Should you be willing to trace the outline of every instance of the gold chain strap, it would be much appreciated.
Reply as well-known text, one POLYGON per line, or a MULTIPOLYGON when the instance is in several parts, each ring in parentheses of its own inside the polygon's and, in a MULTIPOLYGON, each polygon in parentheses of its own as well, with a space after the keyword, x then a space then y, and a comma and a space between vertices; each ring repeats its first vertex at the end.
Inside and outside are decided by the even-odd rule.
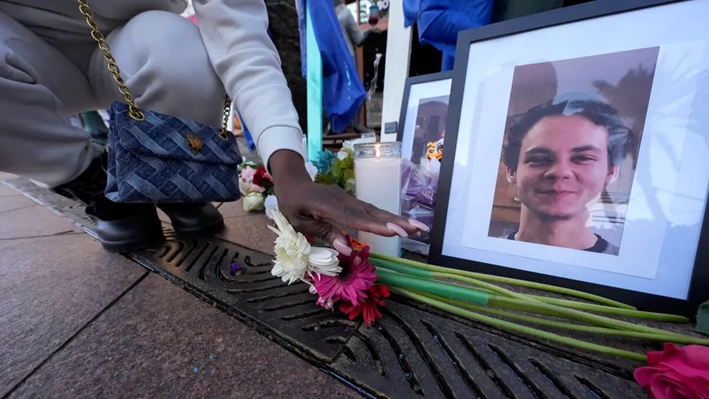
MULTIPOLYGON (((86 0, 77 0, 81 14, 85 17, 87 23, 91 29, 91 35, 98 45, 98 48, 104 52, 104 59, 106 60, 108 68, 117 84, 120 92, 124 97, 129 106, 129 115, 134 119, 138 121, 145 120, 145 116, 138 106, 136 105, 135 100, 122 78, 120 74, 120 70, 115 59, 111 53, 110 48, 103 35, 99 30, 94 18, 93 13, 86 0)), ((231 111, 231 101, 227 94, 223 116, 222 127, 219 134, 222 139, 227 140, 228 138, 227 131, 228 121, 231 111)))

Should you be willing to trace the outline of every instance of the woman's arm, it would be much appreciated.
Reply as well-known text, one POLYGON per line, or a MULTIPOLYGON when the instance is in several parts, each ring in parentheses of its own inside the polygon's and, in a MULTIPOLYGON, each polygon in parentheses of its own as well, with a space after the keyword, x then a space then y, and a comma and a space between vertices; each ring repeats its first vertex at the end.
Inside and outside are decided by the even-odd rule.
POLYGON ((278 150, 291 150, 302 156, 302 133, 298 123, 298 116, 292 101, 292 97, 282 70, 278 53, 267 33, 268 23, 267 9, 263 0, 194 0, 193 5, 199 20, 199 28, 212 63, 218 75, 224 82, 227 92, 234 101, 251 133, 265 165, 269 165, 271 155, 278 150))

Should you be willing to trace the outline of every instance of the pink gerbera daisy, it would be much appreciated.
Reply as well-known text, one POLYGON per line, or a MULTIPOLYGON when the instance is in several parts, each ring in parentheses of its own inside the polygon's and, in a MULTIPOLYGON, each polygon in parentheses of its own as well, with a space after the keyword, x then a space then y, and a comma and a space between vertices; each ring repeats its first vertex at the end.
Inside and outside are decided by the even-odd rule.
POLYGON ((339 276, 314 275, 313 278, 316 290, 321 299, 325 300, 330 299, 335 303, 341 299, 351 302, 353 306, 357 306, 359 303, 367 298, 366 291, 372 287, 378 278, 375 272, 375 267, 368 262, 369 254, 369 247, 364 247, 359 253, 353 250, 349 258, 339 254, 340 264, 343 269, 339 276))

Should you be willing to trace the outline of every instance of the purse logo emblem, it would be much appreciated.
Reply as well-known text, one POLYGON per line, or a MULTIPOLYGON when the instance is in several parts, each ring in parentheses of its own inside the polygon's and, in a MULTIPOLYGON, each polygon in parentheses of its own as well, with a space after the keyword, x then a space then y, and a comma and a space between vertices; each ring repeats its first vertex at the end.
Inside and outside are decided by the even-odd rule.
POLYGON ((185 138, 185 142, 187 146, 192 152, 196 156, 202 149, 204 145, 203 141, 200 137, 193 133, 188 133, 185 138))

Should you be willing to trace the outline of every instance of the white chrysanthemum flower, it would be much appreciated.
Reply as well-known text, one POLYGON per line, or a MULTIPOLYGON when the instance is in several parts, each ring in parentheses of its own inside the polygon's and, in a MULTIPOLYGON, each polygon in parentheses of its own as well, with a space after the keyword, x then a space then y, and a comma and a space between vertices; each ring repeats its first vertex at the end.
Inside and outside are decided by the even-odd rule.
POLYGON ((310 276, 314 274, 321 275, 336 276, 342 271, 338 259, 337 252, 329 248, 311 247, 304 235, 295 231, 284 216, 277 210, 273 209, 270 214, 278 227, 267 226, 278 235, 275 241, 274 253, 276 257, 274 266, 272 270, 272 275, 279 277, 290 285, 297 280, 303 280, 306 274, 310 276))
POLYGON ((291 284, 298 280, 302 280, 308 270, 308 255, 311 251, 311 247, 306 238, 301 234, 296 232, 283 215, 278 211, 272 210, 271 214, 278 228, 269 225, 268 227, 278 235, 275 241, 274 253, 276 257, 274 266, 272 270, 272 275, 279 277, 285 282, 291 284))
POLYGON ((338 252, 330 248, 318 247, 311 247, 311 250, 308 256, 309 272, 310 275, 314 274, 332 276, 336 276, 343 271, 339 264, 338 252))

